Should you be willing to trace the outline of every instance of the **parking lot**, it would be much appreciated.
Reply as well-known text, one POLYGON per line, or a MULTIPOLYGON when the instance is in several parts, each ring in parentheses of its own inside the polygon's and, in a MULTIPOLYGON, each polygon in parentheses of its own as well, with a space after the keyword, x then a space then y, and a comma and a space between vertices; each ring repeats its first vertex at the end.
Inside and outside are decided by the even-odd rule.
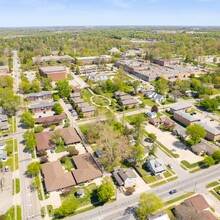
POLYGON ((168 149, 171 151, 172 151, 180 156, 181 157, 177 158, 179 161, 186 160, 190 163, 194 163, 202 160, 203 158, 194 154, 194 153, 189 150, 186 150, 186 146, 182 143, 174 136, 169 132, 165 131, 162 131, 154 126, 149 124, 150 125, 145 126, 147 132, 152 133, 153 133, 157 136, 157 140, 162 144, 168 149))

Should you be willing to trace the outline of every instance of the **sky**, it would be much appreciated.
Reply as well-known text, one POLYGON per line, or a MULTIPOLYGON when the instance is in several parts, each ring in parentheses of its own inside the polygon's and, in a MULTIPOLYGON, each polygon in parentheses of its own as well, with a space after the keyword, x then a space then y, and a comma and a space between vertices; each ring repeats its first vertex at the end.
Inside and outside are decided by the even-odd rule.
POLYGON ((170 25, 175 26, 179 25, 194 26, 220 26, 220 0, 0 0, 0 27, 17 27, 40 26, 78 26, 109 25, 170 25))

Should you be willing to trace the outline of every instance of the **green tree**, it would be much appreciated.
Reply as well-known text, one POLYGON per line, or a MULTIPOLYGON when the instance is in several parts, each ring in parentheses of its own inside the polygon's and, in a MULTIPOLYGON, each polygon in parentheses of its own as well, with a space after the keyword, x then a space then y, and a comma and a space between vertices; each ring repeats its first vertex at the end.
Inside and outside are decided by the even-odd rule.
POLYGON ((158 211, 163 207, 163 203, 161 199, 153 193, 149 194, 148 194, 145 193, 141 195, 139 200, 138 205, 136 212, 136 215, 142 220, 143 220, 147 219, 147 215, 152 214, 158 211))
POLYGON ((71 86, 69 84, 68 80, 59 80, 57 83, 56 89, 58 92, 59 97, 64 98, 64 97, 68 97, 70 94, 71 90, 71 86))
POLYGON ((134 117, 133 123, 132 123, 134 127, 134 137, 136 141, 137 146, 141 141, 143 136, 144 130, 144 123, 146 120, 146 119, 142 114, 138 114, 138 115, 134 117))
POLYGON ((65 217, 69 215, 74 213, 78 206, 78 204, 76 200, 72 198, 71 199, 64 201, 61 206, 57 209, 55 211, 54 215, 60 218, 65 217))
POLYGON ((142 146, 140 145, 136 145, 132 147, 132 152, 131 156, 132 155, 130 159, 131 159, 135 166, 136 165, 140 165, 143 161, 145 153, 145 152, 142 146))
POLYGON ((7 99, 6 97, 2 102, 3 102, 2 106, 6 114, 10 117, 15 116, 16 113, 19 109, 21 103, 20 98, 20 97, 15 95, 11 95, 11 97, 8 93, 7 99))
POLYGON ((169 88, 168 86, 168 82, 167 80, 163 78, 159 78, 155 83, 155 91, 160 94, 163 95, 167 92, 169 88))
POLYGON ((28 175, 33 176, 37 176, 39 174, 41 167, 39 162, 34 162, 30 163, 27 167, 27 171, 28 175))
POLYGON ((196 144, 200 142, 201 138, 205 138, 206 134, 206 133, 205 129, 201 126, 197 124, 194 124, 189 126, 185 129, 188 131, 186 131, 188 135, 190 135, 191 138, 194 144, 196 144))
POLYGON ((208 111, 213 112, 211 111, 216 111, 218 109, 219 103, 217 99, 216 98, 212 99, 208 98, 203 99, 200 103, 200 106, 204 108, 208 111))
POLYGON ((153 142, 155 142, 157 138, 157 136, 153 133, 149 133, 148 138, 153 142))
POLYGON ((215 160, 210 156, 209 156, 205 157, 206 158, 202 161, 208 166, 213 166, 215 164, 215 160))
POLYGON ((76 68, 76 70, 75 74, 78 75, 80 74, 80 70, 78 65, 76 68))
POLYGON ((102 184, 98 187, 97 191, 97 195, 98 199, 99 202, 104 203, 110 200, 115 194, 114 187, 110 184, 102 184))
POLYGON ((216 161, 220 162, 220 150, 218 150, 213 153, 213 157, 216 161))
POLYGON ((33 152, 36 146, 37 146, 37 143, 36 139, 32 138, 28 138, 30 139, 26 140, 25 144, 25 148, 31 152, 33 152))
POLYGON ((27 127, 25 128, 33 128, 35 124, 35 120, 33 116, 33 114, 28 111, 26 111, 22 113, 20 121, 22 123, 27 127))
POLYGON ((36 127, 35 126, 34 131, 35 133, 39 133, 43 131, 44 129, 45 128, 41 125, 36 127))
POLYGON ((63 109, 61 105, 59 103, 55 103, 53 106, 52 110, 57 114, 59 115, 63 113, 63 109))

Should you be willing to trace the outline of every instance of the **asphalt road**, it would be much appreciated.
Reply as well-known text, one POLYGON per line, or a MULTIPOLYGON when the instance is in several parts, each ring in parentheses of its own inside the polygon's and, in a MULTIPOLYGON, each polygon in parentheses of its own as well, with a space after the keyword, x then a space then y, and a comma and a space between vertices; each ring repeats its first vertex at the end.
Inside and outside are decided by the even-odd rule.
MULTIPOLYGON (((184 194, 190 192, 195 192, 202 187, 205 187, 208 183, 220 178, 220 164, 210 168, 193 174, 186 178, 181 180, 176 180, 174 181, 150 190, 146 191, 146 193, 152 192, 157 194, 160 198, 166 201, 184 194), (177 193, 172 195, 169 194, 169 191, 173 189, 177 189, 177 193)), ((136 206, 138 201, 141 194, 137 194, 115 202, 110 204, 108 204, 75 216, 66 218, 66 219, 71 220, 86 220, 91 219, 89 220, 108 219, 114 219, 123 215, 127 214, 129 210, 132 210, 132 207, 136 206)))

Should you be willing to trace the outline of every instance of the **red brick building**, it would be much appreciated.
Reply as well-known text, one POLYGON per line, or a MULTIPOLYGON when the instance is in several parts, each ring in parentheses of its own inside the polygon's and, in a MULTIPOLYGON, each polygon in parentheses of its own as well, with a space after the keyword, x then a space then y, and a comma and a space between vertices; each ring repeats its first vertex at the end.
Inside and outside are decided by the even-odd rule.
POLYGON ((50 78, 54 81, 63 80, 67 78, 67 72, 66 67, 62 66, 50 66, 46 67, 40 67, 39 70, 40 75, 46 78, 50 78))

